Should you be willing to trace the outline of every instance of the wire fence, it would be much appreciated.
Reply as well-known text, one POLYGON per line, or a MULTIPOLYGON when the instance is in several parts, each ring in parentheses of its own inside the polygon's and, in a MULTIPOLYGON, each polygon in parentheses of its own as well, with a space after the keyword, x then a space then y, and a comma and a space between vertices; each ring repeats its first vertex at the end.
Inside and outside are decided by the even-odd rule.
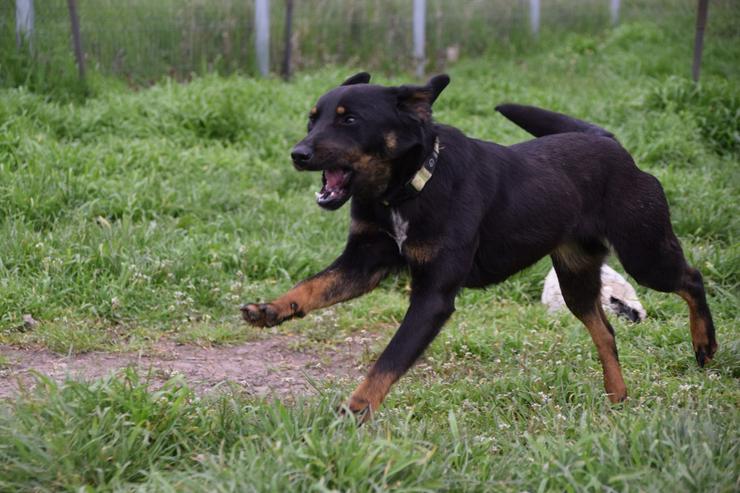
MULTIPOLYGON (((18 84, 32 72, 48 81, 76 74, 70 31, 69 4, 77 4, 82 54, 86 65, 98 73, 125 78, 133 84, 145 84, 165 76, 181 79, 208 72, 257 74, 258 66, 255 45, 255 0, 83 0, 79 2, 55 0, 30 0, 34 9, 33 30, 25 40, 17 36, 17 1, 0 0, 0 32, 4 33, 0 58, 2 84, 18 84)), ((460 57, 471 57, 537 42, 538 33, 593 33, 607 28, 617 20, 649 19, 675 14, 691 16, 697 6, 693 0, 638 0, 619 2, 612 0, 471 0, 464 1, 428 0, 424 2, 425 55, 422 68, 428 72, 440 71, 460 57)), ((413 70, 415 62, 412 22, 414 4, 413 0, 273 0, 269 2, 269 71, 279 72, 286 49, 290 49, 290 70, 296 71, 336 64, 348 64, 394 73, 413 70), (286 7, 289 3, 293 6, 290 36, 286 37, 286 7)))

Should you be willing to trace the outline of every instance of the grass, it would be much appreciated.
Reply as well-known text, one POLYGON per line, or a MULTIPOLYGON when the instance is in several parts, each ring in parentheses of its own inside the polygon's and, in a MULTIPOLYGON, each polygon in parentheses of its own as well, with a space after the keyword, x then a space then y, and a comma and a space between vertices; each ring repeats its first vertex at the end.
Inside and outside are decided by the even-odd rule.
MULTIPOLYGON (((671 26, 635 21, 599 35, 572 35, 532 52, 462 61, 450 70, 453 82, 436 103, 435 117, 477 137, 513 144, 527 136, 492 111, 501 100, 531 103, 577 115, 613 130, 641 166, 661 179, 671 204, 673 223, 691 262, 703 271, 721 345, 715 361, 704 371, 696 367, 689 341, 687 309, 679 298, 638 289, 649 318, 638 326, 614 320, 630 400, 611 407, 604 398, 597 354, 584 329, 568 314, 551 318, 538 303, 546 260, 487 291, 465 291, 458 300, 456 313, 420 363, 394 389, 374 423, 360 428, 332 411, 351 388, 321 383, 321 396, 291 405, 238 395, 198 398, 178 379, 155 391, 130 371, 104 381, 55 383, 39 375, 39 388, 3 403, 0 413, 0 490, 287 491, 737 491, 739 474, 740 366, 738 295, 740 268, 738 169, 739 102, 737 13, 717 11, 709 30, 701 85, 688 82, 690 15, 671 26)), ((338 67, 298 75, 293 83, 207 75, 184 85, 166 81, 136 93, 111 82, 84 103, 64 103, 24 89, 0 89, 0 343, 44 347, 67 354, 92 350, 146 349, 162 337, 205 344, 229 344, 254 336, 239 322, 236 308, 242 301, 270 298, 331 261, 343 247, 348 212, 324 213, 312 203, 318 176, 293 172, 287 151, 301 136, 305 113, 317 96, 353 71, 338 67), (22 315, 31 314, 40 325, 22 331, 22 315)), ((399 274, 365 297, 278 328, 277 332, 301 332, 317 347, 328 346, 361 329, 390 336, 405 310, 407 277, 399 274)))
MULTIPOLYGON (((251 0, 160 0, 156 2, 133 0, 123 3, 113 0, 89 0, 78 5, 82 43, 88 67, 97 72, 121 77, 136 85, 148 85, 167 75, 183 80, 211 72, 257 74, 254 16, 255 2, 251 0)), ((294 70, 314 69, 330 64, 352 63, 361 60, 366 67, 389 72, 397 72, 397 67, 412 64, 412 3, 406 0, 312 0, 308 2, 295 2, 291 43, 294 70)), ((5 0, 0 7, 0 86, 23 85, 58 94, 64 85, 77 97, 96 90, 95 76, 87 87, 79 85, 69 38, 69 17, 66 4, 55 0, 35 0, 36 19, 32 53, 17 49, 14 28, 15 2, 5 0)), ((467 56, 476 56, 501 46, 522 48, 530 42, 527 3, 496 0, 468 2, 463 7, 444 0, 430 0, 427 4, 427 63, 429 70, 442 70, 446 62, 446 50, 453 47, 467 56)), ((575 0, 550 0, 541 6, 542 30, 560 32, 569 31, 596 32, 609 25, 609 6, 601 0, 577 0, 578 9, 572 8, 575 0)), ((685 15, 695 8, 690 0, 643 0, 626 3, 621 8, 621 19, 632 19, 639 15, 670 17, 675 10, 685 15)), ((270 10, 270 48, 271 70, 280 71, 284 48, 285 2, 272 2, 270 10)))
MULTIPOLYGON (((77 5, 82 43, 88 74, 85 81, 78 80, 77 69, 70 42, 70 22, 66 3, 55 0, 35 0, 35 30, 29 44, 18 50, 14 30, 15 1, 0 1, 0 87, 24 86, 63 101, 82 100, 87 96, 105 94, 108 84, 101 74, 118 77, 120 83, 136 87, 148 86, 169 76, 184 82, 209 73, 258 75, 255 50, 254 0, 161 0, 154 2, 143 0, 88 0, 77 5)), ((312 0, 295 3, 291 38, 293 71, 314 70, 328 65, 361 64, 364 68, 388 74, 398 73, 399 67, 413 67, 412 4, 409 0, 312 0)), ((539 49, 537 39, 531 34, 529 5, 527 1, 489 0, 469 0, 463 3, 440 0, 429 0, 426 4, 425 64, 429 72, 442 72, 456 57, 505 56, 512 52, 524 53, 539 49)), ((539 41, 545 43, 571 32, 595 34, 610 26, 609 2, 602 0, 549 0, 541 4, 539 41)), ((624 22, 645 19, 657 19, 664 23, 677 23, 692 17, 696 8, 694 0, 632 0, 621 4, 619 17, 624 22)), ((285 45, 285 2, 279 1, 270 5, 270 68, 275 73, 281 71, 285 45)), ((713 24, 715 12, 731 12, 734 0, 714 0, 712 10, 713 24)), ((693 32, 690 23, 683 27, 682 34, 687 37, 693 32)))
MULTIPOLYGON (((737 443, 728 406, 695 397, 697 385, 708 398, 723 385, 717 379, 678 390, 676 402, 668 406, 658 396, 611 410, 596 392, 577 393, 578 401, 522 387, 521 382, 505 381, 478 386, 491 404, 483 406, 477 392, 469 392, 464 401, 451 386, 434 385, 426 392, 449 401, 444 410, 429 420, 425 406, 413 408, 398 402, 375 423, 359 429, 352 422, 336 418, 332 410, 336 402, 328 397, 288 408, 279 403, 247 402, 232 398, 201 402, 175 380, 159 392, 151 392, 131 373, 121 379, 89 385, 70 382, 62 388, 45 380, 40 396, 27 396, 16 408, 14 419, 4 421, 0 429, 5 457, 6 486, 57 488, 77 484, 103 485, 108 489, 136 487, 145 491, 250 491, 294 491, 314 489, 353 491, 397 489, 406 491, 453 490, 551 490, 626 489, 697 491, 733 489, 737 443), (18 454, 9 458, 9 449, 18 454)), ((410 393, 423 392, 417 386, 410 393)))

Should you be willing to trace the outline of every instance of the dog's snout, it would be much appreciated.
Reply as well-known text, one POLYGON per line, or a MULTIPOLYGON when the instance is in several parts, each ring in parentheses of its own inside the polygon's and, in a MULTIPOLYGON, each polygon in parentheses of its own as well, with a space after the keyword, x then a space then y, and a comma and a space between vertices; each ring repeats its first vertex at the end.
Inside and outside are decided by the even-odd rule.
POLYGON ((295 166, 298 168, 304 168, 310 161, 313 156, 313 152, 307 145, 303 144, 296 145, 291 153, 291 157, 295 166))

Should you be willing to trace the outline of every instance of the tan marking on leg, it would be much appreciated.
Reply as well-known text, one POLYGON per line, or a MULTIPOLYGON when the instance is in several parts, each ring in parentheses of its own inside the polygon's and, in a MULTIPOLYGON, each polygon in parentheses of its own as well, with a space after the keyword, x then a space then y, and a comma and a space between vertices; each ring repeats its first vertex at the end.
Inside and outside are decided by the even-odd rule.
POLYGON ((336 109, 336 114, 341 115, 345 113, 346 111, 346 109, 342 106, 337 106, 336 109))
POLYGON ((556 248, 552 253, 566 268, 572 272, 578 272, 591 267, 594 261, 594 257, 586 254, 582 250, 578 245, 571 243, 564 243, 556 248))
POLYGON ((431 261, 436 258, 440 250, 440 245, 436 243, 410 243, 408 242, 404 244, 403 249, 404 256, 411 261, 417 264, 423 264, 431 261))
POLYGON ((322 308, 356 297, 373 289, 380 283, 386 272, 385 270, 379 270, 362 282, 350 281, 339 271, 328 271, 302 282, 272 302, 277 308, 279 313, 283 318, 295 315, 304 315, 314 310, 322 308))
POLYGON ((627 396, 627 390, 622 376, 619 362, 617 358, 617 351, 615 339, 608 329, 604 321, 605 317, 599 303, 592 313, 579 317, 588 330, 596 347, 603 368, 604 384, 606 391, 611 402, 615 403, 623 401, 627 396))
POLYGON ((305 314, 313 310, 332 303, 327 303, 329 295, 332 291, 338 291, 336 288, 340 282, 341 276, 336 272, 329 271, 322 274, 304 281, 298 284, 292 289, 273 301, 272 304, 276 307, 281 318, 285 318, 297 314, 305 314))
POLYGON ((325 307, 354 298, 370 291, 376 287, 387 273, 386 269, 380 269, 363 279, 356 276, 347 276, 343 270, 336 269, 324 271, 298 284, 292 289, 270 303, 252 303, 243 305, 241 309, 245 320, 252 325, 261 327, 277 325, 288 319, 298 316, 303 316, 313 310, 325 307))
POLYGON ((384 139, 386 147, 389 151, 393 151, 396 149, 397 145, 397 137, 395 132, 389 132, 385 134, 384 135, 384 139))
POLYGON ((318 111, 317 107, 315 106, 311 108, 310 113, 312 115, 316 115, 318 111))
POLYGON ((709 338, 707 334, 707 327, 705 322, 698 312, 698 304, 692 295, 686 291, 681 290, 676 293, 684 299, 689 307, 690 329, 692 339, 692 343, 695 351, 700 347, 709 345, 709 338))
POLYGON ((392 384, 401 376, 397 374, 386 372, 378 372, 371 370, 367 376, 351 395, 348 405, 349 409, 354 413, 365 413, 360 417, 364 421, 370 419, 377 410, 388 393, 392 384))

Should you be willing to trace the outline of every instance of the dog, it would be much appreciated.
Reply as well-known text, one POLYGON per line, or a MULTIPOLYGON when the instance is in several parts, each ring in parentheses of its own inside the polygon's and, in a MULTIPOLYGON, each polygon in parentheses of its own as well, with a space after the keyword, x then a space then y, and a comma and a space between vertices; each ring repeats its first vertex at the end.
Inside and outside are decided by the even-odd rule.
MULTIPOLYGON (((601 267, 601 303, 604 311, 626 319, 636 324, 646 319, 646 311, 640 302, 634 289, 620 274, 605 264, 601 267)), ((565 308, 565 304, 555 271, 552 267, 546 276, 541 297, 541 302, 548 307, 548 312, 553 314, 565 308)))
POLYGON ((667 201, 658 179, 639 169, 613 134, 597 126, 565 115, 529 106, 504 103, 495 109, 537 138, 507 147, 465 136, 461 131, 432 121, 432 106, 451 79, 446 75, 435 76, 424 85, 383 86, 370 84, 370 75, 362 71, 322 96, 308 114, 308 135, 293 148, 291 156, 295 169, 322 172, 322 186, 315 199, 320 207, 334 211, 351 199, 349 234, 343 253, 321 272, 305 280, 270 303, 248 303, 241 307, 243 318, 253 326, 273 326, 309 312, 363 295, 375 288, 388 273, 406 268, 411 275, 410 305, 395 335, 351 396, 345 408, 365 420, 377 411, 393 384, 414 364, 454 311, 456 294, 463 288, 482 288, 502 280, 550 255, 568 309, 584 324, 595 343, 602 366, 606 393, 613 404, 628 397, 620 366, 614 332, 600 304, 601 266, 612 249, 625 269, 639 284, 663 292, 677 293, 688 303, 691 337, 697 362, 702 368, 717 350, 714 327, 700 272, 688 265, 671 226, 667 201))

